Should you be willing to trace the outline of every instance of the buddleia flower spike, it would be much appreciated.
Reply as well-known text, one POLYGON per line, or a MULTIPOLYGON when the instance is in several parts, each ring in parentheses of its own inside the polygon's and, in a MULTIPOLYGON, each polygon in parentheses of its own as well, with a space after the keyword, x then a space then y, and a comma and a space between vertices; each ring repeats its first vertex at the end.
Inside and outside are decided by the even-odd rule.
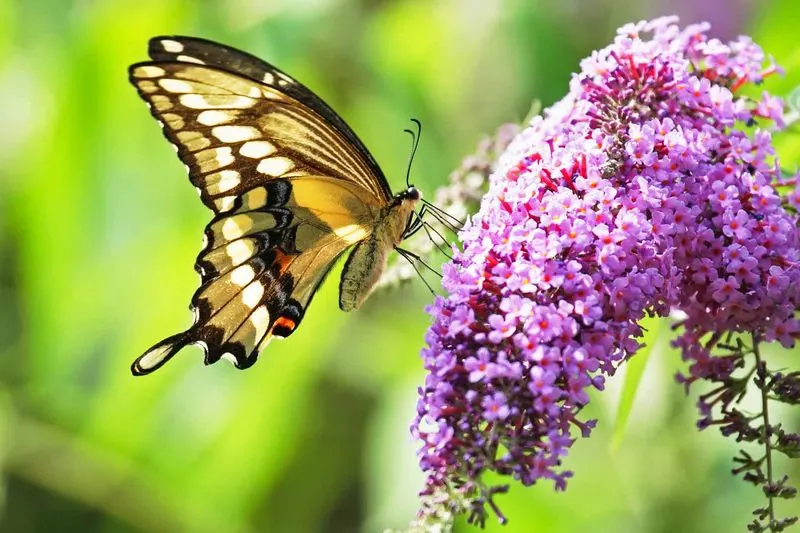
POLYGON ((795 520, 777 518, 772 501, 794 495, 793 490, 773 473, 771 456, 778 451, 795 457, 799 438, 768 419, 769 401, 797 402, 798 374, 771 370, 758 346, 774 340, 792 347, 800 334, 796 311, 800 305, 800 238, 797 213, 777 191, 798 186, 783 179, 775 160, 771 134, 783 126, 781 101, 765 92, 755 100, 739 94, 741 86, 758 83, 778 70, 747 37, 725 44, 707 37, 708 24, 678 27, 673 17, 623 26, 612 44, 583 61, 566 97, 532 120, 500 158, 478 212, 459 235, 464 247, 444 269, 443 285, 447 293, 428 308, 433 319, 422 355, 426 371, 411 432, 419 443, 419 462, 427 477, 420 514, 412 531, 447 530, 458 513, 481 525, 492 514, 505 521, 498 504, 506 475, 526 486, 545 481, 564 491, 572 474, 566 456, 578 437, 589 437, 596 423, 583 414, 592 390, 603 390, 606 379, 639 350, 644 316, 667 316, 675 309, 684 313, 675 342, 690 367, 680 381, 688 385, 711 382, 716 391, 701 398, 702 427, 720 426, 725 434, 760 445, 765 456, 743 455, 736 471, 763 488, 769 504, 756 512, 751 531, 780 531, 795 520), (763 396, 763 413, 747 419, 736 406, 745 387, 763 396))

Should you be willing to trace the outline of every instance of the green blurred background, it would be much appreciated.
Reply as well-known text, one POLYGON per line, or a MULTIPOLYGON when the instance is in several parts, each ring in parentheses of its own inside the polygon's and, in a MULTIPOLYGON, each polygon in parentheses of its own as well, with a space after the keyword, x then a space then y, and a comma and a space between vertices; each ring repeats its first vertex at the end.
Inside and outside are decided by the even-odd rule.
MULTIPOLYGON (((718 37, 750 32, 788 71, 786 78, 770 80, 765 88, 783 95, 800 82, 796 0, 770 2, 702 0, 643 1, 339 0, 120 1, 0 0, 0 352, 0 532, 372 532, 405 525, 413 518, 422 481, 408 429, 423 373, 418 355, 428 319, 422 308, 431 300, 420 282, 375 294, 361 311, 346 316, 336 308, 336 283, 328 282, 309 311, 300 332, 284 342, 273 343, 255 367, 244 373, 224 364, 204 368, 199 349, 190 348, 153 376, 135 379, 128 373, 131 360, 150 344, 188 325, 187 303, 198 282, 192 266, 209 213, 201 206, 180 164, 127 79, 126 66, 144 59, 148 37, 173 33, 202 36, 234 45, 275 63, 319 93, 353 126, 384 168, 395 189, 402 185, 409 140, 402 132, 413 115, 426 124, 414 181, 431 192, 478 142, 501 123, 523 119, 535 98, 548 105, 563 94, 580 58, 611 40, 618 25, 658 14, 681 13, 684 22, 710 19, 718 37)), ((615 378, 606 394, 596 395, 589 411, 602 419, 594 438, 577 443, 567 462, 576 473, 566 493, 554 494, 550 485, 515 489, 498 501, 512 522, 505 529, 490 520, 489 532, 743 532, 751 510, 762 503, 759 492, 729 476, 735 446, 715 433, 694 431, 695 409, 671 377, 680 365, 662 327, 625 431, 620 430, 616 412, 623 378, 615 378)), ((784 166, 800 161, 800 136, 785 133, 779 141, 784 166)), ((798 423, 798 413, 786 411, 787 422, 798 423)), ((798 514, 798 503, 783 508, 798 514)))

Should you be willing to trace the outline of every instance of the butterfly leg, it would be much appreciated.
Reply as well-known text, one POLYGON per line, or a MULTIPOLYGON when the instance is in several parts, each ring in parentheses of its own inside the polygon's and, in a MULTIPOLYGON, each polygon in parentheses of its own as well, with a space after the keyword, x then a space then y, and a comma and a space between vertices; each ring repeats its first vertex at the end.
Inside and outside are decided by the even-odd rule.
POLYGON ((397 247, 394 248, 398 253, 411 264, 412 267, 431 293, 435 297, 436 293, 418 269, 416 263, 419 262, 429 270, 441 278, 441 274, 436 271, 426 263, 416 254, 407 250, 397 247))
POLYGON ((419 212, 414 211, 404 232, 402 238, 404 240, 410 237, 419 231, 423 226, 423 217, 427 209, 427 205, 423 205, 419 212))

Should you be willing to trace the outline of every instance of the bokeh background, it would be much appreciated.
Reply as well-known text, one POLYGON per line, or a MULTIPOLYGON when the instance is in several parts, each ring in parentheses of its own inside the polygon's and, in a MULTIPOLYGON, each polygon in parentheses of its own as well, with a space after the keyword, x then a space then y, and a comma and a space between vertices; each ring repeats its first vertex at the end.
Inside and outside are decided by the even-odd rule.
MULTIPOLYGON (((419 281, 374 295, 361 311, 346 316, 336 308, 336 282, 326 283, 296 335, 271 345, 254 368, 242 373, 225 364, 203 367, 199 348, 188 349, 152 377, 132 378, 128 365, 145 347, 189 324, 188 301, 198 282, 192 266, 209 215, 199 203, 181 165, 127 79, 126 66, 145 58, 148 37, 172 33, 197 35, 229 43, 275 63, 319 93, 355 128, 398 189, 402 185, 408 151, 407 119, 418 116, 426 125, 413 179, 424 190, 433 191, 485 135, 504 122, 520 122, 537 98, 547 105, 562 95, 580 58, 609 41, 620 24, 660 14, 679 13, 685 23, 710 19, 719 38, 749 33, 788 70, 786 78, 769 80, 766 89, 785 96, 800 80, 796 1, 631 0, 229 0, 225 2, 178 0, 0 0, 0 532, 373 532, 405 526, 414 516, 421 479, 408 430, 422 376, 419 353, 428 319, 423 308, 431 299, 419 281)), ((589 408, 602 421, 593 438, 577 443, 567 462, 576 473, 566 493, 554 494, 550 485, 514 489, 498 501, 512 521, 504 529, 490 519, 489 532, 743 532, 751 510, 762 503, 759 492, 729 476, 736 447, 712 431, 696 432, 694 404, 671 379, 680 364, 661 327, 625 429, 618 414, 622 375, 589 408)), ((787 132, 778 140, 784 166, 800 162, 800 136, 787 132)), ((788 424, 798 423, 798 412, 783 412, 788 424)), ((796 354, 777 355, 796 367, 796 354)), ((785 465, 798 481, 798 465, 785 465)), ((798 514, 797 502, 783 508, 798 514)))

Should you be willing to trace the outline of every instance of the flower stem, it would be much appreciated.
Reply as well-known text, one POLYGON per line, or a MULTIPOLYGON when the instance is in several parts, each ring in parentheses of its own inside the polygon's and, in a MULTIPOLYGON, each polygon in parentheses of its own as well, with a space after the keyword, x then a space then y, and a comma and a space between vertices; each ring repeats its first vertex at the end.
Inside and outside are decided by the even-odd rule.
POLYGON ((773 470, 772 455, 771 434, 768 406, 768 388, 766 382, 766 369, 762 361, 759 346, 759 339, 757 335, 753 335, 753 350, 756 360, 757 375, 762 374, 758 377, 764 381, 758 386, 761 395, 763 424, 762 427, 762 438, 764 442, 767 471, 767 487, 769 522, 770 530, 774 532, 773 525, 775 524, 774 501, 771 491, 773 484, 773 470))

